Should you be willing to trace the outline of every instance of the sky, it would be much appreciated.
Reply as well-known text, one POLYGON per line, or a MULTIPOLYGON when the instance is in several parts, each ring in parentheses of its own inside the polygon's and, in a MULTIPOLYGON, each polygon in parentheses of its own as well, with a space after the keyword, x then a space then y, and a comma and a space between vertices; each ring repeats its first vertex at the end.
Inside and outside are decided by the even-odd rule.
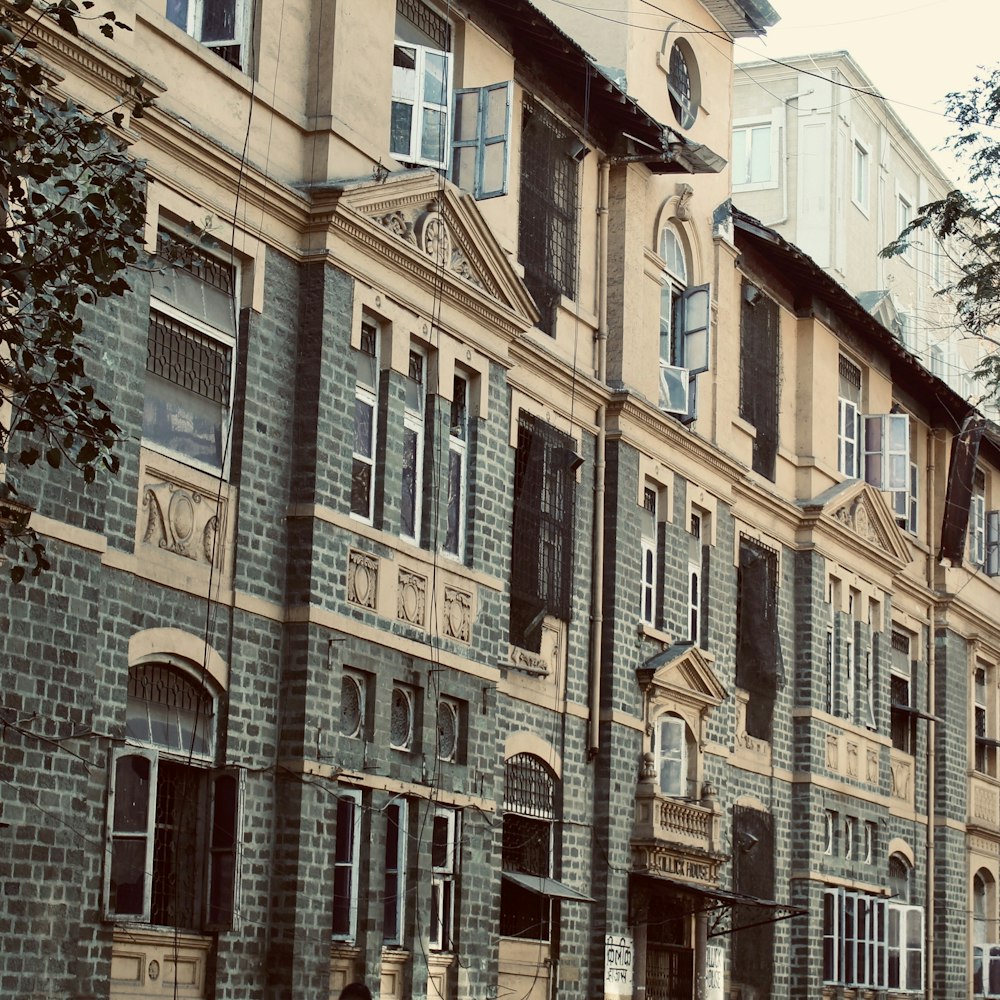
POLYGON ((948 92, 966 90, 971 86, 978 67, 1000 65, 1000 0, 782 0, 769 0, 782 19, 760 40, 737 39, 736 62, 803 54, 810 52, 847 50, 921 143, 935 155, 941 167, 960 184, 960 169, 947 154, 938 152, 952 129, 944 115, 943 99, 948 92))

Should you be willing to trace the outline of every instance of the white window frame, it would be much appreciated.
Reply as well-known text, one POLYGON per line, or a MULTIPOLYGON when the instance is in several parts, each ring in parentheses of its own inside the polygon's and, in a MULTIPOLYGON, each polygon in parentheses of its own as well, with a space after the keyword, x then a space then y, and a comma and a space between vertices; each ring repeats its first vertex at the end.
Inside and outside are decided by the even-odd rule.
POLYGON ((472 193, 475 199, 483 200, 508 194, 512 83, 508 81, 480 87, 457 89, 454 93, 454 135, 451 152, 451 166, 452 180, 460 187, 472 193), (498 187, 486 187, 486 165, 490 149, 502 147, 502 178, 498 187), (502 131, 490 132, 490 104, 493 96, 502 92, 505 104, 505 111, 502 131), (463 103, 476 101, 475 120, 475 135, 458 135, 467 121, 463 111, 463 103), (469 149, 474 150, 473 167, 474 175, 471 186, 465 177, 461 176, 460 167, 462 151, 469 149))
POLYGON ((850 721, 854 720, 856 696, 856 659, 855 655, 856 643, 853 633, 855 624, 852 617, 848 621, 849 637, 845 643, 844 671, 845 675, 845 699, 844 718, 850 721))
POLYGON ((824 892, 824 926, 823 930, 824 952, 828 952, 832 961, 830 970, 824 969, 823 983, 883 990, 887 979, 888 959, 888 939, 887 902, 885 898, 839 888, 826 888, 824 892), (833 916, 828 927, 826 916, 828 908, 833 916))
POLYGON ((361 794, 359 790, 339 788, 337 792, 338 804, 346 800, 351 803, 351 814, 349 819, 351 840, 349 846, 349 857, 342 859, 338 858, 341 833, 347 833, 337 826, 333 863, 335 886, 337 872, 348 871, 349 884, 347 896, 348 906, 348 927, 346 931, 332 931, 332 940, 355 942, 357 935, 357 931, 360 867, 360 849, 362 834, 362 817, 363 813, 361 794))
POLYGON ((864 827, 864 855, 863 859, 866 864, 874 864, 875 858, 876 824, 872 822, 865 822, 864 827))
POLYGON ((460 814, 454 809, 439 807, 434 810, 433 823, 443 820, 447 826, 447 839, 446 856, 442 863, 434 863, 432 846, 431 887, 431 909, 429 923, 429 948, 433 951, 450 952, 454 947, 454 930, 457 905, 457 884, 460 826, 460 814))
POLYGON ((369 354, 359 347, 354 353, 363 358, 373 358, 372 368, 374 385, 369 385, 356 376, 355 391, 354 433, 352 440, 351 516, 368 524, 373 524, 376 486, 378 426, 378 401, 380 374, 380 362, 381 332, 377 323, 369 317, 363 317, 362 322, 362 337, 367 333, 374 337, 374 354, 369 354), (370 468, 368 495, 367 512, 355 511, 353 501, 353 466, 355 462, 366 465, 370 468), (371 425, 368 455, 357 450, 358 427, 357 418, 357 408, 359 404, 371 408, 371 425))
POLYGON ((858 478, 860 473, 862 444, 860 402, 863 389, 863 372, 861 367, 842 354, 839 359, 838 366, 847 363, 857 370, 860 384, 857 390, 859 399, 853 400, 838 394, 838 471, 850 478, 858 478))
POLYGON ((673 797, 685 797, 687 793, 688 759, 687 736, 687 724, 681 717, 673 714, 664 714, 657 719, 655 732, 656 736, 655 756, 657 771, 657 786, 661 794, 673 797), (676 770, 676 782, 669 782, 669 770, 676 770))
POLYGON ((836 812, 828 809, 824 811, 824 840, 823 855, 830 856, 834 855, 835 841, 835 834, 837 818, 836 812))
MULTIPOLYGON (((897 187, 896 194, 896 218, 897 238, 914 218, 914 206, 915 202, 912 196, 897 187)), ((900 257, 908 263, 913 265, 915 248, 912 235, 900 257)))
POLYGON ((987 575, 991 577, 1000 576, 1000 511, 996 510, 986 511, 985 522, 985 558, 984 569, 987 575))
POLYGON ((469 410, 471 385, 470 380, 464 373, 456 372, 454 376, 448 441, 447 498, 447 519, 444 548, 446 554, 460 561, 464 558, 466 542, 468 497, 469 410), (457 471, 457 491, 453 493, 453 470, 457 471), (460 412, 456 414, 460 390, 463 398, 460 412), (454 518, 454 533, 451 527, 454 518))
POLYGON ((208 49, 215 51, 221 48, 239 46, 239 60, 238 67, 244 72, 249 72, 249 28, 250 18, 245 15, 252 0, 232 0, 235 17, 234 31, 228 38, 206 39, 202 37, 205 11, 213 5, 224 6, 228 4, 225 0, 168 0, 166 11, 167 19, 208 49), (184 24, 178 19, 184 16, 184 24))
MULTIPOLYGON (((421 528, 423 512, 424 469, 428 367, 428 355, 426 350, 412 343, 409 350, 406 383, 407 400, 404 405, 403 432, 403 448, 407 447, 407 435, 412 433, 414 450, 413 497, 407 497, 404 484, 401 480, 400 493, 400 535, 419 545, 421 540, 421 528), (404 530, 402 521, 404 505, 412 506, 412 533, 404 530), (419 358, 421 378, 418 382, 409 376, 410 366, 419 358), (413 406, 409 395, 412 384, 416 385, 417 407, 413 406)), ((405 453, 402 461, 405 468, 405 453)))
POLYGON ((897 513, 905 513, 910 485, 910 416, 904 413, 866 414, 863 418, 864 440, 864 479, 878 490, 902 495, 905 499, 897 513))
POLYGON ((907 512, 906 530, 913 535, 919 535, 919 465, 915 462, 910 462, 910 485, 907 512))
POLYGON ((977 661, 972 677, 973 705, 972 735, 974 743, 973 750, 973 767, 976 772, 996 777, 997 748, 994 744, 996 736, 996 688, 995 671, 991 666, 981 661, 977 661), (981 674, 982 684, 978 683, 981 674))
MULTIPOLYGON (((149 305, 150 314, 157 312, 200 335, 214 341, 229 353, 228 397, 225 402, 219 425, 221 456, 221 464, 209 463, 160 443, 143 434, 142 442, 144 447, 170 457, 185 465, 204 470, 224 479, 228 479, 231 454, 231 441, 236 370, 236 341, 233 335, 214 327, 156 297, 151 297, 149 305)), ((147 370, 146 374, 156 378, 163 378, 147 370)), ((191 391, 178 387, 182 391, 194 395, 191 391)))
POLYGON ((702 520, 699 514, 692 512, 690 522, 687 585, 688 608, 687 639, 693 644, 698 645, 701 640, 702 555, 701 536, 702 520))
POLYGON ((409 805, 405 799, 398 798, 386 805, 386 840, 383 903, 383 942, 388 945, 399 946, 403 944, 405 921, 405 902, 407 895, 406 887, 409 805), (393 817, 395 817, 397 836, 395 853, 390 857, 388 834, 393 817), (391 927, 384 917, 386 908, 390 903, 390 899, 395 909, 395 918, 391 927), (391 888, 389 879, 395 876, 395 891, 391 888))
POLYGON ((974 477, 972 495, 970 505, 969 528, 969 560, 976 568, 984 568, 986 563, 986 480, 982 470, 976 470, 974 477))
POLYGON ((856 135, 853 137, 852 152, 852 164, 851 195, 853 204, 868 218, 870 214, 871 198, 871 154, 869 145, 856 135))
POLYGON ((865 700, 866 715, 865 726, 872 730, 876 730, 875 709, 875 681, 873 671, 873 661, 872 652, 869 648, 865 653, 865 683, 866 687, 865 700))
POLYGON ((886 933, 886 975, 885 982, 889 991, 916 993, 923 993, 924 969, 924 906, 888 902, 887 910, 886 933), (912 916, 919 920, 919 932, 912 936, 907 934, 907 924, 912 916), (915 981, 911 981, 907 975, 910 964, 908 960, 911 955, 919 956, 913 964, 917 970, 915 981), (892 956, 896 955, 898 972, 895 978, 892 974, 892 956), (913 940, 917 942, 915 947, 908 943, 913 940))
POLYGON ((744 192, 779 188, 779 156, 782 132, 782 111, 777 109, 771 117, 734 119, 732 133, 732 190, 744 192), (753 180, 752 171, 756 146, 755 139, 762 142, 766 140, 768 148, 767 153, 768 174, 766 178, 753 180), (743 136, 743 154, 739 155, 737 135, 743 136))
POLYGON ((856 828, 856 819, 852 816, 845 816, 844 825, 844 860, 852 860, 854 856, 854 844, 856 828))
POLYGON ((651 626, 655 626, 657 619, 657 561, 658 549, 657 540, 659 499, 658 490, 654 484, 647 480, 643 487, 643 504, 641 508, 640 554, 641 558, 640 573, 640 620, 651 626))
POLYGON ((407 149, 392 150, 392 156, 401 162, 417 164, 447 170, 451 146, 451 98, 453 59, 450 52, 413 42, 396 39, 394 45, 392 76, 392 104, 408 106, 412 109, 407 149), (424 156, 421 148, 423 114, 426 110, 441 115, 440 139, 441 149, 441 158, 424 156), (443 59, 444 72, 441 87, 444 98, 443 104, 428 99, 426 91, 427 62, 434 57, 443 59), (396 65, 396 49, 413 50, 414 66, 412 70, 396 65), (406 87, 409 72, 413 74, 412 83, 412 93, 406 93, 410 88, 406 87))

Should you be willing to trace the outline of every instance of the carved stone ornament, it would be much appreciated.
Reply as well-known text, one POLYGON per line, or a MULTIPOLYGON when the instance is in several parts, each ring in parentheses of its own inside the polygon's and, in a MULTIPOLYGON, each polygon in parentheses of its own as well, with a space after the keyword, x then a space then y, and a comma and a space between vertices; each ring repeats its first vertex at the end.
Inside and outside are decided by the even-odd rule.
POLYGON ((867 750, 867 772, 866 776, 868 784, 877 785, 879 780, 879 765, 878 754, 876 750, 869 748, 867 750))
POLYGON ((437 266, 446 267, 451 266, 452 254, 452 238, 446 220, 438 211, 427 211, 418 218, 417 223, 418 244, 425 254, 431 257, 437 266))
POLYGON ((827 769, 834 771, 839 771, 839 740, 837 736, 827 734, 825 742, 825 761, 827 769))
POLYGON ((549 665, 544 657, 540 654, 511 645, 509 649, 508 662, 513 666, 533 674, 545 675, 549 674, 549 665))
POLYGON ((364 608, 376 609, 377 603, 379 560, 365 553, 355 550, 351 550, 349 556, 349 563, 347 587, 347 598, 349 602, 364 608))
POLYGON ((893 798, 908 801, 910 796, 910 783, 911 771, 909 765, 901 761, 894 761, 891 766, 891 794, 893 798))
POLYGON ((471 640, 472 595, 453 587, 445 586, 444 591, 444 609, 443 620, 445 636, 467 643, 471 640))
POLYGON ((398 575, 397 600, 397 618, 402 621, 423 627, 425 619, 427 578, 412 572, 406 569, 400 568, 398 575))
POLYGON ((412 223, 400 209, 384 214, 378 218, 379 223, 391 233, 406 242, 415 243, 414 228, 412 223))
POLYGON ((839 521, 857 533, 861 537, 874 544, 885 547, 885 541, 881 536, 871 518, 866 499, 862 496, 855 499, 853 503, 837 510, 833 516, 839 521))
POLYGON ((848 742, 847 747, 847 776, 857 778, 859 773, 858 769, 859 763, 859 749, 857 744, 852 742, 848 742))
POLYGON ((143 491, 142 505, 145 522, 142 532, 142 543, 168 551, 196 562, 211 565, 214 558, 218 566, 219 554, 216 550, 216 541, 218 536, 220 508, 224 510, 217 497, 180 483, 168 481, 146 482, 143 491))

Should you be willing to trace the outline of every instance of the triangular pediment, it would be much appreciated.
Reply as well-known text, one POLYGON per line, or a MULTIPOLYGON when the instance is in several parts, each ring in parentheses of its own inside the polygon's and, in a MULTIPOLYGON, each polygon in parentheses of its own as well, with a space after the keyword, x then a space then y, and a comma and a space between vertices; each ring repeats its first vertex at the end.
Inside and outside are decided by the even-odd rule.
POLYGON ((909 547, 904 532, 899 526, 882 493, 870 485, 860 480, 848 480, 833 487, 802 506, 810 520, 830 519, 837 527, 903 564, 910 561, 909 547))
POLYGON ((672 698, 682 702, 695 703, 704 708, 717 706, 726 698, 727 692, 717 676, 711 663, 700 648, 688 643, 675 644, 647 659, 638 672, 640 685, 649 689, 652 695, 672 698))
POLYGON ((330 191, 335 206, 329 223, 343 231, 354 226, 356 237, 399 265, 410 269, 414 278, 453 297, 478 302, 480 313, 485 300, 499 309, 507 323, 522 333, 538 321, 538 313, 525 285, 484 220, 473 197, 445 181, 433 170, 404 170, 380 180, 354 181, 330 191))

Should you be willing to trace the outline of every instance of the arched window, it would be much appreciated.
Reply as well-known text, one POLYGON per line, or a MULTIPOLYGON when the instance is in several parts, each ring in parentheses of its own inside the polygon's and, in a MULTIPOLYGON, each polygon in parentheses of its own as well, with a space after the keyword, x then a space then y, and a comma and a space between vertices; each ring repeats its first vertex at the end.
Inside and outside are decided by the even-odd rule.
POLYGON ((655 734, 655 756, 657 768, 658 788, 661 793, 670 796, 681 797, 689 795, 687 737, 687 726, 683 719, 676 715, 666 714, 657 719, 655 734))
POLYGON ((665 411, 681 415, 695 415, 690 390, 694 376, 708 368, 709 343, 710 301, 708 285, 688 288, 689 274, 687 256, 682 237, 674 225, 668 224, 661 233, 660 252, 665 264, 660 296, 659 356, 660 376, 659 407, 665 411))
POLYGON ((235 894, 239 804, 239 782, 236 773, 210 770, 215 754, 215 696, 180 667, 163 661, 134 665, 129 669, 126 720, 127 746, 116 749, 112 756, 113 780, 109 797, 108 858, 105 874, 106 913, 112 918, 194 930, 230 926, 235 894))
POLYGON ((994 941, 997 932, 996 913, 996 883, 991 873, 985 867, 974 874, 972 883, 973 993, 978 996, 987 995, 994 996, 1000 993, 1000 946, 994 941))
POLYGON ((911 868, 907 860, 901 854, 895 853, 889 857, 888 866, 888 871, 890 890, 892 899, 899 903, 910 903, 910 880, 911 868))
POLYGON ((977 945, 985 944, 989 939, 990 916, 991 912, 990 901, 992 894, 993 881, 989 872, 982 869, 973 876, 973 942, 977 945))
POLYGON ((537 940, 550 940, 551 904, 549 895, 541 891, 552 875, 553 843, 553 826, 555 815, 555 778, 543 761, 532 754, 522 753, 510 757, 506 762, 503 807, 502 869, 508 876, 503 879, 501 894, 501 934, 537 940))

